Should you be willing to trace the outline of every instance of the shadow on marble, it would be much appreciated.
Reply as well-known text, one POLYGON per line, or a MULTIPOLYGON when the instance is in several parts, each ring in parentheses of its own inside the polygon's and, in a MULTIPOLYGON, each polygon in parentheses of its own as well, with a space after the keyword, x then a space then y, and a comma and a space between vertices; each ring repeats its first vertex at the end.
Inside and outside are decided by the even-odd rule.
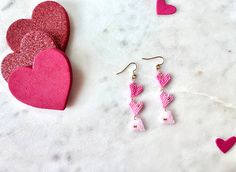
POLYGON ((68 100, 67 107, 69 107, 73 106, 74 103, 77 97, 78 99, 79 95, 79 94, 82 88, 84 80, 84 77, 82 71, 72 64, 72 70, 73 74, 72 85, 70 95, 68 100))
MULTIPOLYGON (((77 53, 73 52, 72 45, 73 44, 75 43, 75 33, 76 29, 74 21, 72 16, 73 14, 68 11, 68 13, 70 20, 70 37, 67 48, 67 53, 69 56, 71 63, 72 71, 73 75, 72 80, 72 85, 70 95, 68 99, 67 107, 69 107, 73 106, 75 101, 79 96, 79 94, 82 88, 84 81, 84 77, 83 73, 76 64, 76 62, 79 58, 77 53)), ((63 5, 65 8, 70 7, 70 8, 74 8, 74 11, 76 11, 77 5, 73 3, 67 2, 65 6, 63 5)))

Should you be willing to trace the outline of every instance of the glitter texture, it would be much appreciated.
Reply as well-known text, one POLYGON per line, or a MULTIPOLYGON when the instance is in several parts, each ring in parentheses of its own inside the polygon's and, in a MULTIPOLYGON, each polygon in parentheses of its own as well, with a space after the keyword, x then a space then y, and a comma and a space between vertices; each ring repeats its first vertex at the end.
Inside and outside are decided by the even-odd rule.
POLYGON ((2 75, 7 82, 8 80, 8 79, 11 73, 19 67, 26 66, 31 66, 33 63, 34 57, 40 52, 48 48, 56 48, 56 44, 55 44, 53 39, 46 33, 38 31, 33 31, 28 33, 23 37, 23 38, 20 45, 20 51, 18 52, 13 53, 9 54, 4 58, 2 62, 1 69, 2 75))
POLYGON ((50 1, 45 1, 36 6, 34 10, 33 9, 32 19, 21 19, 16 21, 9 26, 7 33, 7 41, 9 45, 13 51, 18 51, 20 50, 20 46, 21 40, 24 36, 27 33, 31 31, 42 31, 47 33, 51 35, 55 41, 58 46, 59 49, 64 50, 65 50, 69 39, 70 31, 70 24, 68 15, 66 11, 61 5, 56 2, 50 1))

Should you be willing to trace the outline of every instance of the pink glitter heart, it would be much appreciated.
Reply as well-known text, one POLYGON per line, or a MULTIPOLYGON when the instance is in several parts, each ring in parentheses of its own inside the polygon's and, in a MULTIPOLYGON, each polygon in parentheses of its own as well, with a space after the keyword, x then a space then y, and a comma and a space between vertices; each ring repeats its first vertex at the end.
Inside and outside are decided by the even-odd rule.
POLYGON ((226 140, 220 139, 222 138, 217 138, 215 142, 216 142, 217 147, 224 153, 226 153, 233 147, 236 142, 236 137, 233 136, 226 140))
POLYGON ((144 106, 144 103, 142 102, 137 103, 133 101, 131 101, 129 105, 130 105, 130 107, 134 114, 134 116, 136 116, 140 113, 144 106))
POLYGON ((9 78, 9 77, 17 68, 25 66, 32 66, 34 59, 35 56, 42 51, 51 48, 56 48, 56 44, 55 44, 53 39, 46 33, 39 31, 33 31, 28 33, 22 38, 20 46, 20 50, 7 55, 3 60, 1 65, 1 69, 2 75, 7 82, 9 78))
POLYGON ((176 7, 172 5, 166 3, 165 0, 157 0, 157 3, 156 8, 157 14, 162 15, 170 15, 175 13, 176 11, 176 7))
POLYGON ((157 74, 157 79, 159 82, 162 88, 164 88, 171 80, 172 79, 170 74, 164 74, 160 72, 157 74))
POLYGON ((163 91, 160 96, 161 102, 162 100, 163 108, 165 108, 174 100, 174 96, 164 92, 165 91, 163 91))
POLYGON ((170 125, 171 124, 175 124, 175 122, 174 118, 172 114, 173 113, 169 111, 165 114, 166 115, 161 118, 163 124, 170 125))
POLYGON ((133 98, 137 96, 143 92, 143 86, 142 85, 138 85, 134 82, 130 84, 131 96, 131 98, 133 98))
POLYGON ((46 1, 37 5, 34 9, 32 13, 32 19, 20 19, 12 23, 8 29, 6 38, 9 45, 13 51, 18 52, 20 49, 20 45, 21 41, 25 34, 31 31, 41 31, 50 34, 58 47, 62 50, 66 50, 65 49, 68 43, 70 32, 70 24, 68 15, 66 11, 63 6, 56 2, 50 1, 46 1))
POLYGON ((141 132, 145 131, 145 128, 143 122, 141 118, 136 118, 131 122, 131 126, 134 131, 141 132))

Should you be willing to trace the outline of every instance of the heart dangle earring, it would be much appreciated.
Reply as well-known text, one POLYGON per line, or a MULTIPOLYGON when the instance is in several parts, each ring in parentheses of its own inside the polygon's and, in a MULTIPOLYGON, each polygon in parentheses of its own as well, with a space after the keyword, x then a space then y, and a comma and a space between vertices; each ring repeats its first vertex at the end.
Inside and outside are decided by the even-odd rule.
POLYGON ((143 110, 144 104, 143 102, 137 102, 135 99, 137 96, 143 92, 143 87, 142 85, 138 85, 135 81, 137 77, 136 72, 137 68, 137 64, 134 62, 132 62, 128 64, 122 71, 117 73, 117 75, 121 74, 122 73, 131 65, 135 65, 135 69, 133 70, 132 81, 130 85, 129 84, 130 90, 130 98, 131 100, 129 104, 132 113, 132 117, 131 126, 132 130, 140 132, 145 131, 145 128, 142 120, 140 116, 141 111, 143 110))
POLYGON ((156 77, 158 81, 161 88, 160 91, 160 98, 164 109, 166 113, 161 116, 161 122, 164 124, 168 125, 175 124, 175 121, 173 115, 171 111, 167 111, 167 108, 174 99, 174 96, 164 91, 164 89, 170 82, 172 78, 170 74, 165 74, 161 72, 161 65, 165 64, 164 63, 164 58, 160 56, 155 56, 157 57, 145 58, 141 58, 144 60, 161 59, 161 62, 156 65, 157 75, 156 77))

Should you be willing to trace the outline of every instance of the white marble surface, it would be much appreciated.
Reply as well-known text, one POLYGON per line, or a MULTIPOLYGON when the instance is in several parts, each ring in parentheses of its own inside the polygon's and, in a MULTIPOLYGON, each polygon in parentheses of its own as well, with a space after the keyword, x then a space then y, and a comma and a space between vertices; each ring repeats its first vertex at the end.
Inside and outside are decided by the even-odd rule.
MULTIPOLYGON (((70 57, 74 74, 74 82, 68 108, 62 112, 36 109, 18 102, 10 93, 6 82, 0 77, 0 172, 145 172, 213 172, 235 172, 236 166, 236 145, 228 154, 224 155, 215 147, 214 140, 217 136, 225 138, 236 134, 236 9, 236 0, 200 0, 172 0, 168 1, 177 6, 178 12, 171 16, 155 16, 155 0, 66 0, 58 1, 67 9, 71 19, 72 27, 72 33, 67 53, 70 57), (174 111, 178 123, 174 126, 162 126, 158 120, 162 110, 160 103, 158 87, 155 78, 155 61, 143 61, 139 58, 162 54, 166 59, 163 70, 172 73, 174 80, 168 88, 176 97, 176 101, 169 107, 174 111), (114 76, 117 71, 131 61, 136 61, 139 65, 137 81, 145 85, 145 92, 138 98, 146 103, 146 107, 142 114, 148 128, 145 133, 132 133, 128 128, 130 117, 129 106, 129 85, 132 68, 119 76, 114 76), (83 77, 82 87, 80 81, 79 72, 83 77)), ((7 53, 11 52, 5 40, 5 34, 9 25, 18 18, 30 17, 32 10, 41 0, 1 0, 0 7, 0 61, 7 53)))

